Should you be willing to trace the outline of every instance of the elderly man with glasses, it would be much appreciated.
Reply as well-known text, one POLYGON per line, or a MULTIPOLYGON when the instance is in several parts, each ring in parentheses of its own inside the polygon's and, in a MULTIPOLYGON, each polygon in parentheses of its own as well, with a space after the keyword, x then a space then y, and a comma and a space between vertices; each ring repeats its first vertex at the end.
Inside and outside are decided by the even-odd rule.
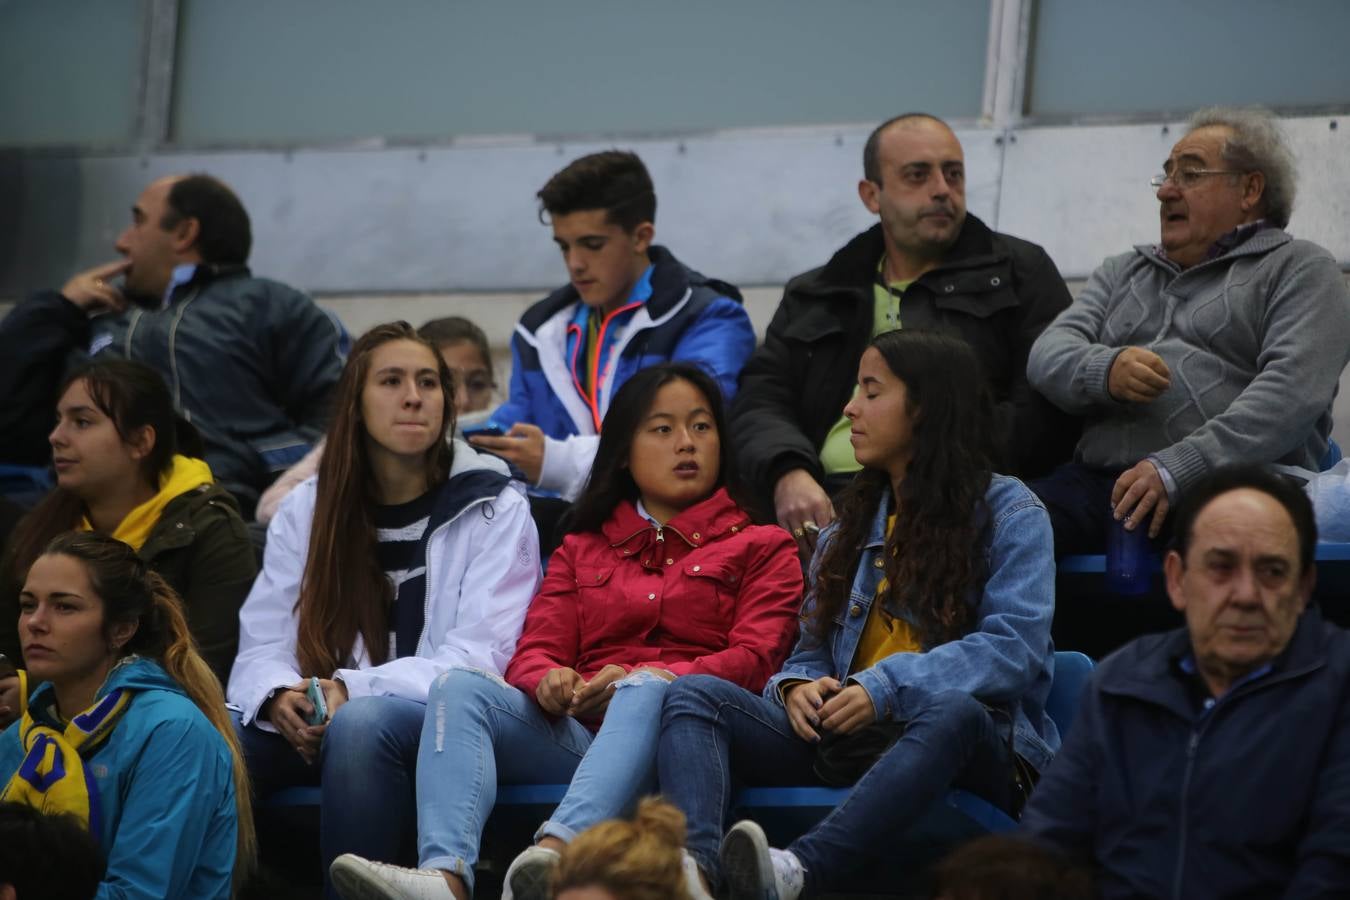
POLYGON ((1297 185, 1292 155, 1274 119, 1264 111, 1212 108, 1198 112, 1152 182, 1160 205, 1161 241, 1105 260, 1071 307, 1058 316, 1033 345, 1027 369, 1031 384, 1064 410, 1086 418, 1074 461, 1030 485, 1050 510, 1059 554, 1101 552, 1112 518, 1157 540, 1170 509, 1203 475, 1227 463, 1284 463, 1317 470, 1329 447, 1332 403, 1341 371, 1350 357, 1350 295, 1335 259, 1324 248, 1286 233, 1297 185))

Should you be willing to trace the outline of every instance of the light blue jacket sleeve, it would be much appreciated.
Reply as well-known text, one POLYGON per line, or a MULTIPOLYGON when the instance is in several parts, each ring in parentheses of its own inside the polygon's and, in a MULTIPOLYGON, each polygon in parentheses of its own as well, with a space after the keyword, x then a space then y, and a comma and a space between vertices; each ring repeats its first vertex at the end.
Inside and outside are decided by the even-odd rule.
POLYGON ((1026 692, 1052 652, 1051 625, 1053 617, 1055 568, 1051 527, 1045 508, 1024 487, 1025 498, 995 514, 989 548, 989 575, 982 594, 974 629, 964 637, 935 646, 923 653, 896 653, 847 679, 862 686, 872 700, 879 719, 902 720, 911 717, 913 706, 935 691, 952 690, 964 692, 989 705, 1018 701, 1026 692))
POLYGON ((811 615, 815 603, 814 598, 819 564, 832 541, 837 525, 831 524, 822 533, 810 563, 807 581, 808 588, 799 619, 798 638, 781 671, 770 677, 763 691, 763 697, 783 705, 782 688, 785 682, 812 680, 836 674, 833 656, 832 633, 824 637, 817 637, 811 615))
POLYGON ((107 852, 107 871, 96 895, 97 900, 192 898, 229 900, 237 839, 233 778, 227 754, 221 753, 221 737, 198 720, 169 718, 153 724, 127 776, 116 831, 107 852))
POLYGON ((698 364, 714 377, 722 391, 725 402, 729 404, 736 392, 739 376, 754 350, 756 341, 754 330, 747 313, 742 305, 727 297, 718 297, 705 308, 696 321, 685 330, 672 352, 671 359, 698 364))

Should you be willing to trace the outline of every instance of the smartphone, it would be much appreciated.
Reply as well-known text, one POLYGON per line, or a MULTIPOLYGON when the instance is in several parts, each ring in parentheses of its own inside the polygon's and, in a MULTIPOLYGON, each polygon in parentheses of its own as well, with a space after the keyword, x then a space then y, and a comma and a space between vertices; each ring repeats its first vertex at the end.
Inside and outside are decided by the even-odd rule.
POLYGON ((477 425, 469 425, 462 428, 461 432, 466 439, 480 436, 497 437, 504 436, 505 430, 497 423, 490 420, 477 425))
POLYGON ((2 653, 0 653, 0 679, 14 677, 17 673, 15 664, 2 653))
POLYGON ((315 676, 310 679, 307 696, 313 706, 313 711, 308 719, 308 724, 315 726, 324 725, 328 718, 328 712, 322 688, 318 678, 315 676))

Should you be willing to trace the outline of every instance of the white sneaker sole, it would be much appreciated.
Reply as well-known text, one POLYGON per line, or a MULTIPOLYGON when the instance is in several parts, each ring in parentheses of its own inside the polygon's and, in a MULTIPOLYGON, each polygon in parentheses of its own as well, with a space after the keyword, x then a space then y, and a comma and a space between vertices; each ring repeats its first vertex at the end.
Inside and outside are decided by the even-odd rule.
POLYGON ((762 828, 755 822, 746 820, 736 823, 724 837, 720 852, 722 875, 727 892, 727 900, 779 900, 768 842, 762 828))
POLYGON ((540 858, 531 860, 529 865, 521 866, 509 874, 509 896, 515 900, 548 900, 552 897, 551 888, 553 872, 556 868, 556 856, 551 861, 540 858))
POLYGON ((401 895, 393 892, 384 882, 376 877, 363 865, 347 858, 343 855, 334 860, 330 868, 330 876, 336 890, 343 900, 401 900, 401 895))

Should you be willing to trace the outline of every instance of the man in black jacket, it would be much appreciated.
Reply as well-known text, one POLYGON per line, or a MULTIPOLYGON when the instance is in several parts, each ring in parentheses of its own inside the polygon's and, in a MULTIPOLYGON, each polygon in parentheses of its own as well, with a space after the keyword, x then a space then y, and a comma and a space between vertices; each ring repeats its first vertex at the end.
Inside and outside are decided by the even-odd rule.
POLYGON ((779 523, 793 532, 804 552, 814 547, 816 533, 834 518, 830 496, 857 471, 842 410, 854 391, 857 365, 866 344, 875 334, 901 327, 941 330, 963 337, 976 350, 996 404, 997 433, 991 436, 999 471, 1027 477, 1046 472, 1069 456, 1077 436, 1077 424, 1030 389, 1025 374, 1031 342, 1072 299, 1053 262, 1040 246, 993 231, 966 211, 964 158, 961 145, 947 124, 927 114, 906 114, 879 125, 866 142, 859 198, 881 223, 851 240, 826 265, 791 279, 761 346, 743 372, 733 411, 733 441, 747 477, 764 502, 770 498, 779 523))
POLYGON ((248 214, 230 187, 210 176, 196 174, 159 179, 145 188, 132 210, 132 221, 115 243, 121 259, 74 275, 59 291, 41 291, 16 306, 0 324, 0 462, 45 466, 51 455, 47 441, 61 379, 87 357, 106 351, 143 362, 159 372, 171 389, 178 411, 200 431, 213 474, 250 516, 259 493, 281 471, 304 455, 326 426, 328 398, 341 372, 347 334, 307 296, 285 284, 253 277, 245 266, 252 244, 248 214))

